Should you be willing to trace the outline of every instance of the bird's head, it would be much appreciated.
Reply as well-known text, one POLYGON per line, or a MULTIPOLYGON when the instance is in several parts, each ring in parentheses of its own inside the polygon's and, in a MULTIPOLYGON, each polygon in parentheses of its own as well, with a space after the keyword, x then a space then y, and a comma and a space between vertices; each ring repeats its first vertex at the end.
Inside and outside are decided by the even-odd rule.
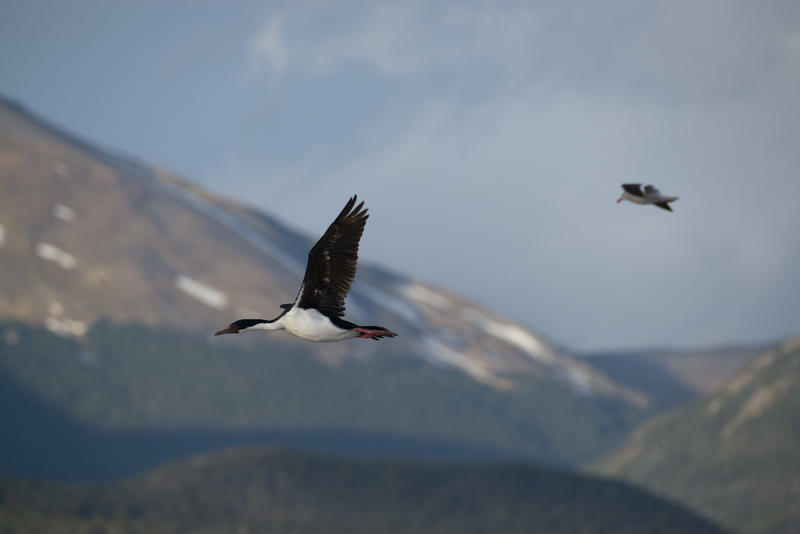
POLYGON ((267 322, 262 319, 241 319, 232 323, 223 329, 213 334, 216 336, 226 334, 234 334, 253 329, 254 326, 267 322))

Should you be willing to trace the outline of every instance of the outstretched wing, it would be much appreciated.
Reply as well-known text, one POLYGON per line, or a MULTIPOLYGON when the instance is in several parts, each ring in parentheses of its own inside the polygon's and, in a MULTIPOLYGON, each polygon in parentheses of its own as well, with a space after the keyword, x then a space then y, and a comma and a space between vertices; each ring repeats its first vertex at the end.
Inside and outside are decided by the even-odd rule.
POLYGON ((362 202, 356 206, 357 196, 353 196, 309 253, 307 266, 302 286, 295 302, 301 308, 307 309, 313 308, 330 317, 343 317, 345 309, 345 298, 355 277, 359 242, 363 232, 368 216, 362 202))
POLYGON ((647 196, 659 196, 660 194, 659 190, 654 186, 652 185, 646 185, 644 188, 644 195, 647 196))
POLYGON ((674 211, 672 209, 667 202, 658 202, 653 204, 654 205, 666 210, 670 211, 674 211))
POLYGON ((637 183, 627 183, 625 184, 621 184, 622 188, 627 192, 632 195, 640 197, 644 196, 641 189, 641 184, 637 183))

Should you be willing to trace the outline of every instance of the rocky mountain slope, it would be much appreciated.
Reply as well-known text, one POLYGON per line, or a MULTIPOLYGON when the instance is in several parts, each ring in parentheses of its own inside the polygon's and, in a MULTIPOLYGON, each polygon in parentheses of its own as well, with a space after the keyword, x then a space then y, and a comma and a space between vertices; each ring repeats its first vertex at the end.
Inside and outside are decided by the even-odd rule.
POLYGON ((699 349, 670 350, 660 349, 589 353, 582 355, 590 365, 602 371, 615 382, 625 385, 648 396, 654 408, 663 409, 684 402, 711 391, 725 382, 759 352, 763 350, 764 346, 736 345, 699 349))
POLYGON ((744 532, 761 533, 787 533, 800 531, 800 399, 800 337, 795 337, 760 354, 722 386, 700 399, 665 413, 644 424, 628 441, 597 466, 598 472, 622 477, 692 507, 705 515, 744 532))
POLYGON ((138 477, 106 486, 86 486, 20 481, 0 478, 0 528, 4 532, 149 532, 244 532, 331 533, 345 532, 420 533, 546 532, 551 533, 722 533, 721 529, 683 509, 621 483, 513 464, 441 464, 407 461, 363 461, 277 450, 230 450, 170 465, 138 477))
MULTIPOLYGON (((424 283, 375 266, 361 265, 348 302, 348 318, 385 325, 401 335, 379 343, 356 340, 331 344, 308 344, 283 333, 214 337, 210 334, 239 316, 270 317, 294 297, 302 278, 307 252, 316 238, 300 235, 263 212, 222 199, 150 165, 96 147, 41 120, 14 103, 0 99, 0 320, 4 321, 0 350, 0 372, 33 402, 42 399, 79 424, 107 431, 147 430, 154 428, 309 428, 316 425, 488 444, 498 436, 515 434, 513 450, 546 462, 569 463, 587 460, 616 443, 647 410, 647 396, 616 383, 580 359, 557 349, 536 333, 469 302, 424 283), (227 362, 221 368, 212 356, 237 353, 254 359, 249 367, 227 362), (268 409, 253 403, 268 400, 259 378, 284 372, 274 383, 268 409), (478 414, 493 426, 469 429, 467 413, 478 414), (215 381, 210 369, 229 378, 226 382, 215 381), (335 417, 320 416, 341 405, 335 417), (241 391, 255 392, 251 398, 242 398, 241 391)), ((338 212, 349 194, 332 201, 331 218, 338 212)), ((372 238, 368 224, 362 243, 362 251, 372 238)))

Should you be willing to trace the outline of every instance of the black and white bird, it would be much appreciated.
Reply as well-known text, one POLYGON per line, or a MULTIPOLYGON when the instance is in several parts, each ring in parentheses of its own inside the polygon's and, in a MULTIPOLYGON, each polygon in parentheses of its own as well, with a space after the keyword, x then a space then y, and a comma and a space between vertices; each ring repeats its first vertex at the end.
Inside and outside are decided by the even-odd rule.
POLYGON ((646 185, 642 192, 642 184, 635 183, 620 184, 624 191, 617 200, 617 204, 626 199, 627 200, 637 204, 641 204, 645 205, 649 204, 657 206, 668 211, 673 211, 668 203, 678 200, 678 197, 662 195, 657 188, 652 185, 646 185))
POLYGON ((359 244, 368 216, 363 201, 356 206, 357 196, 353 196, 309 253, 305 275, 299 293, 292 304, 282 304, 283 312, 274 319, 239 319, 216 333, 218 335, 260 330, 284 330, 297 337, 314 342, 329 342, 353 338, 378 339, 385 337, 393 337, 397 334, 381 326, 361 326, 343 319, 345 308, 345 298, 355 277, 359 244))

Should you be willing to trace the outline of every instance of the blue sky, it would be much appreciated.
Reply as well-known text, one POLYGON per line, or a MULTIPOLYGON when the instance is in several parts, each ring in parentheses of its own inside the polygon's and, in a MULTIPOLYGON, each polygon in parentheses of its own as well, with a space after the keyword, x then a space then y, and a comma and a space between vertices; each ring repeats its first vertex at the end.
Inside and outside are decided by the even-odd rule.
POLYGON ((460 293, 576 349, 596 349, 650 345, 688 345, 777 339, 800 331, 800 105, 800 4, 796 2, 555 2, 234 2, 2 1, 0 24, 0 91, 86 138, 154 162, 224 194, 256 206, 313 235, 319 235, 350 194, 359 193, 373 212, 362 243, 362 257, 460 293), (654 208, 615 203, 621 182, 653 183, 679 199, 672 214, 654 208))

